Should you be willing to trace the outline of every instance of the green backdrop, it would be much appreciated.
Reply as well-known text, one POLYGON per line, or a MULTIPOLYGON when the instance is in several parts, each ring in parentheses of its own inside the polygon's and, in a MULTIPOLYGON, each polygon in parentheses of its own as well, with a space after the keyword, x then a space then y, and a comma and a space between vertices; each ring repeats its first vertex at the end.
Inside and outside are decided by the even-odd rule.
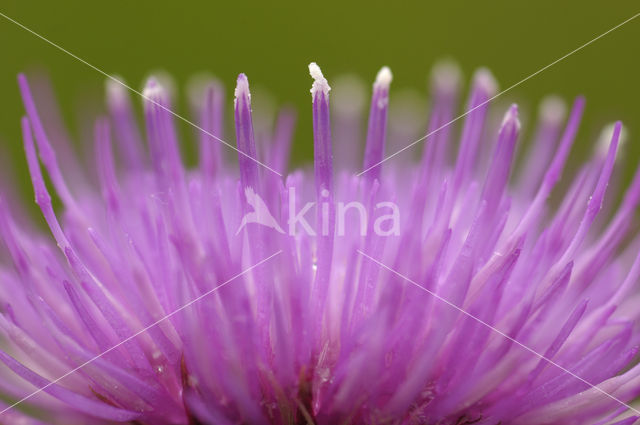
MULTIPOLYGON (((45 1, 3 0, 0 11, 17 20, 108 73, 117 73, 137 88, 150 70, 165 69, 182 85, 193 72, 211 71, 226 83, 230 92, 238 72, 246 72, 253 87, 269 89, 277 103, 290 102, 300 111, 293 157, 298 163, 311 157, 311 130, 308 62, 317 60, 328 78, 347 72, 356 73, 370 82, 381 65, 390 65, 395 75, 392 89, 413 88, 425 97, 429 67, 437 60, 448 56, 459 62, 468 77, 477 66, 489 66, 504 89, 640 11, 640 3, 629 1, 604 2, 564 1, 466 1, 416 2, 371 0, 364 2, 332 1, 312 2, 302 1, 272 2, 225 1, 197 2, 122 1, 90 2, 77 0, 57 2, 45 1)), ((626 123, 630 137, 625 175, 630 176, 640 149, 640 85, 638 78, 640 18, 636 19, 519 86, 504 97, 521 102, 530 110, 543 95, 554 92, 569 99, 580 93, 587 96, 587 112, 575 153, 585 154, 604 123, 620 118, 626 123)), ((100 95, 105 77, 12 23, 0 18, 2 57, 0 64, 0 91, 2 98, 0 121, 0 143, 17 170, 21 187, 28 187, 19 135, 19 118, 22 113, 15 77, 20 70, 43 69, 50 74, 70 127, 77 128, 74 110, 88 97, 100 95)))

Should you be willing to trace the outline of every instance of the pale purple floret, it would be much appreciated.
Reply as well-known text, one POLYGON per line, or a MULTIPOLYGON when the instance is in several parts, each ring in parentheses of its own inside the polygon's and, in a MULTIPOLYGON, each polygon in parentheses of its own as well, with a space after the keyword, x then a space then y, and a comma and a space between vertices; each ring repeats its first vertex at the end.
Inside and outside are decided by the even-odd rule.
POLYGON ((517 158, 521 127, 516 104, 507 108, 501 123, 490 111, 498 87, 488 70, 480 69, 473 77, 464 119, 449 125, 459 113, 460 72, 451 64, 437 65, 432 76, 431 107, 422 154, 414 159, 408 150, 386 161, 390 146, 404 146, 412 141, 391 138, 393 99, 390 95, 391 73, 385 66, 374 81, 366 137, 354 141, 363 125, 360 99, 342 96, 331 118, 330 86, 317 65, 311 63, 314 167, 287 172, 295 115, 285 107, 265 134, 254 132, 249 81, 243 73, 237 79, 234 107, 236 161, 224 146, 224 89, 215 79, 207 82, 192 96, 200 161, 194 169, 185 167, 169 91, 156 78, 149 79, 144 90, 144 132, 139 129, 131 99, 117 81, 107 83, 107 116, 95 119, 91 163, 78 160, 55 119, 48 92, 33 91, 22 74, 18 80, 27 115, 21 121, 26 158, 37 202, 51 233, 47 235, 24 219, 19 203, 7 194, 0 199, 0 235, 4 243, 0 282, 0 392, 7 396, 0 406, 0 424, 97 424, 126 423, 151 425, 420 424, 632 424, 639 412, 624 405, 640 395, 640 367, 637 363, 640 242, 632 219, 640 197, 639 171, 618 206, 615 191, 624 136, 620 122, 605 132, 591 159, 572 173, 565 170, 583 113, 584 99, 576 99, 565 122, 565 104, 556 97, 543 101, 532 140, 521 160, 517 158), (379 225, 381 204, 396 205, 399 223, 379 225), (302 222, 295 217, 309 201, 315 203, 302 222), (62 205, 54 209, 49 184, 62 205), (362 145, 362 161, 352 155, 362 145), (344 210, 349 202, 363 206, 344 210), (245 217, 257 217, 264 226, 245 217))

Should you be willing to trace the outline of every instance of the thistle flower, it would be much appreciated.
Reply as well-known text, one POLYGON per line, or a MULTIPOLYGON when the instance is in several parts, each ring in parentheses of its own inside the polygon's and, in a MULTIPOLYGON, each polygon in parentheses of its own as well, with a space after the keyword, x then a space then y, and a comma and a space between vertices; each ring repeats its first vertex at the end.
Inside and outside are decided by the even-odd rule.
MULTIPOLYGON (((509 107, 500 126, 494 129, 488 106, 498 87, 487 69, 475 73, 455 151, 460 72, 448 63, 434 69, 428 129, 421 158, 415 161, 407 152, 384 161, 388 133, 397 137, 411 130, 388 120, 391 71, 383 67, 373 86, 362 165, 349 163, 357 147, 361 96, 352 84, 331 127, 329 85, 318 66, 311 63, 314 167, 286 173, 295 116, 284 109, 272 129, 266 120, 254 130, 248 79, 238 76, 234 105, 237 165, 225 159, 224 96, 220 83, 209 81, 193 97, 200 161, 194 169, 184 168, 169 91, 152 77, 144 89, 144 138, 123 85, 107 83, 108 116, 95 120, 93 167, 78 160, 52 119, 54 110, 37 106, 25 76, 18 77, 27 116, 22 119, 23 140, 36 200, 52 235, 46 235, 22 218, 17 204, 6 195, 0 205, 0 232, 5 248, 0 284, 1 373, 0 391, 6 395, 0 421, 59 424, 133 423, 142 424, 581 424, 634 423, 637 416, 621 417, 624 412, 640 413, 623 405, 640 394, 640 367, 635 359, 639 340, 636 283, 640 274, 639 240, 632 227, 633 212, 640 199, 640 172, 635 177, 619 206, 606 188, 614 175, 622 128, 619 122, 609 129, 590 160, 572 174, 563 172, 585 107, 582 97, 575 100, 566 120, 563 101, 551 97, 542 103, 535 135, 522 163, 513 166, 520 129, 517 106, 509 107), (62 206, 54 210, 49 186, 53 188, 62 206), (334 168, 332 148, 345 155, 334 168)), ((408 140, 388 140, 391 146, 407 145, 408 140)))

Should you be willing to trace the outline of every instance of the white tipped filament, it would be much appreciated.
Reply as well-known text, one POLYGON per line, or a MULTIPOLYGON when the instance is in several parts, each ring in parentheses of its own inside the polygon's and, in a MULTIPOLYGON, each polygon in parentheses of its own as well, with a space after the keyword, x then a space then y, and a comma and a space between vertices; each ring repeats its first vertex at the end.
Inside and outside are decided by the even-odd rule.
POLYGON ((392 73, 389 67, 383 66, 380 70, 377 75, 374 83, 374 87, 388 87, 392 81, 393 77, 392 73))
POLYGON ((309 64, 309 71, 311 76, 314 80, 311 90, 311 95, 315 98, 317 92, 321 91, 326 97, 331 89, 327 81, 324 77, 320 68, 314 61, 309 64))

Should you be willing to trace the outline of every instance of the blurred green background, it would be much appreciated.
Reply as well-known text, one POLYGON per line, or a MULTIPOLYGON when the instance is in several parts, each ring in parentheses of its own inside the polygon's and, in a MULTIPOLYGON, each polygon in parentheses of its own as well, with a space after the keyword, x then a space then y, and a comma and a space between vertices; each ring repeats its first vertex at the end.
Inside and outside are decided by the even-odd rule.
MULTIPOLYGON (((449 57, 460 63, 467 79, 478 65, 490 67, 504 89, 640 11, 638 2, 533 1, 529 2, 505 1, 472 2, 468 1, 415 2, 370 0, 366 2, 328 1, 318 2, 223 1, 201 2, 113 1, 96 3, 77 0, 58 2, 45 1, 3 0, 1 11, 108 73, 117 73, 137 89, 151 70, 164 69, 174 76, 181 88, 192 74, 209 70, 226 83, 230 95, 237 73, 246 72, 253 87, 269 89, 277 103, 291 103, 298 109, 300 118, 295 137, 294 158, 298 163, 311 157, 310 80, 306 64, 317 60, 328 79, 346 72, 358 74, 370 83, 381 65, 389 65, 395 74, 392 91, 410 87, 426 97, 428 72, 436 60, 449 57)), ((531 111, 544 94, 557 93, 570 100, 579 93, 587 96, 587 112, 576 149, 577 156, 587 154, 602 125, 616 119, 623 119, 630 134, 625 171, 627 178, 633 171, 640 148, 640 105, 639 60, 640 17, 509 92, 505 99, 521 101, 531 111)), ((19 133, 19 118, 23 112, 15 77, 19 71, 39 69, 49 72, 70 128, 79 128, 75 112, 89 96, 100 96, 105 77, 12 23, 0 17, 0 38, 2 42, 0 140, 25 189, 28 185, 19 133)), ((179 113, 189 114, 182 103, 179 113)), ((232 131, 226 139, 235 144, 232 131)))

